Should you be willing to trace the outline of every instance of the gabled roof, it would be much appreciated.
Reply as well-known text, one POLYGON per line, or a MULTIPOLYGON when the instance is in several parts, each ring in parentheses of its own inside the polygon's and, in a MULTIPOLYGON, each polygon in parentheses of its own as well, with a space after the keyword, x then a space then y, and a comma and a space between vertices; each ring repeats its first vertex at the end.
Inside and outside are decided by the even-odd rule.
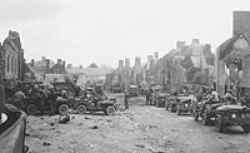
POLYGON ((249 42, 246 36, 244 35, 246 34, 240 34, 236 35, 222 43, 219 47, 219 59, 223 59, 226 55, 230 54, 233 50, 233 46, 236 41, 242 37, 249 42))

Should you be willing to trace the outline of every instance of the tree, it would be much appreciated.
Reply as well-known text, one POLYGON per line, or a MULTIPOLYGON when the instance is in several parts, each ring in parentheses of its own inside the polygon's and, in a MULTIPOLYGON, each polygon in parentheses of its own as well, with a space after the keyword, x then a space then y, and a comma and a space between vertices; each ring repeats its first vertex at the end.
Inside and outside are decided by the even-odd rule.
POLYGON ((92 63, 87 67, 92 68, 98 68, 97 64, 96 63, 92 63))

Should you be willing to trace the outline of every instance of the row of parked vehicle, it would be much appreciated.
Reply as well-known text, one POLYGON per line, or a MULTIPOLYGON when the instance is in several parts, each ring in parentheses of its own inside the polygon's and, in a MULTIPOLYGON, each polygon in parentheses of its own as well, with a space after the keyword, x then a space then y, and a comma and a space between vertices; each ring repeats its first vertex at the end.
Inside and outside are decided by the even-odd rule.
POLYGON ((236 101, 235 99, 231 99, 227 97, 221 98, 217 100, 212 99, 210 98, 204 97, 194 105, 193 110, 193 116, 195 121, 201 121, 203 125, 215 125, 215 126, 219 132, 225 132, 226 127, 233 126, 241 126, 245 133, 249 133, 250 131, 250 108, 246 106, 248 105, 243 105, 241 101, 236 101))
POLYGON ((15 94, 13 92, 12 96, 8 96, 7 102, 12 104, 26 112, 29 115, 53 114, 64 114, 68 113, 70 109, 77 113, 82 114, 89 112, 97 112, 101 111, 108 115, 113 114, 118 108, 115 98, 109 97, 106 96, 100 88, 98 93, 95 91, 99 88, 87 88, 83 90, 80 89, 76 95, 75 88, 70 85, 66 83, 62 84, 61 82, 59 85, 57 83, 53 84, 53 87, 47 88, 42 83, 38 82, 30 82, 27 91, 24 87, 22 90, 17 90, 15 94), (23 98, 19 98, 20 94, 25 96, 20 96, 23 98), (19 92, 19 96, 17 96, 19 92))
POLYGON ((231 126, 241 126, 245 133, 250 133, 250 108, 241 101, 237 101, 236 99, 231 96, 229 97, 225 97, 217 99, 211 94, 206 94, 201 98, 197 100, 196 96, 191 94, 175 93, 157 93, 157 90, 152 96, 150 100, 150 104, 155 106, 164 108, 168 111, 174 113, 178 115, 188 114, 193 116, 195 122, 200 122, 204 125, 215 125, 215 126, 219 132, 225 132, 226 127, 231 126))

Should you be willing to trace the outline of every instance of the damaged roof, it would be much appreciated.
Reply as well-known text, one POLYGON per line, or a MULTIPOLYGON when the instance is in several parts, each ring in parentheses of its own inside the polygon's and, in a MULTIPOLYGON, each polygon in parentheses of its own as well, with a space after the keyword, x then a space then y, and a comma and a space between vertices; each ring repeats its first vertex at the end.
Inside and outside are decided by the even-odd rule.
POLYGON ((219 59, 223 59, 226 55, 230 54, 233 50, 233 46, 236 41, 240 38, 242 37, 246 40, 248 41, 247 37, 243 34, 238 34, 236 35, 222 43, 219 47, 219 59))

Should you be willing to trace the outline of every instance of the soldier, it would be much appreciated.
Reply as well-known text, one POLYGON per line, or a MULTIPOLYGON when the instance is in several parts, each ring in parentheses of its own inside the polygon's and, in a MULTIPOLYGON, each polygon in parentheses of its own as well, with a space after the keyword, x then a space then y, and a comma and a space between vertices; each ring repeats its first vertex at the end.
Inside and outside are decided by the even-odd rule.
POLYGON ((225 95, 225 99, 227 104, 236 104, 236 100, 234 96, 233 96, 231 91, 228 91, 225 95))
POLYGON ((129 107, 128 100, 129 96, 127 91, 125 91, 124 103, 125 109, 129 109, 129 107))
POLYGON ((40 106, 41 113, 45 112, 44 111, 44 104, 45 106, 44 102, 43 95, 41 90, 37 84, 35 84, 32 89, 31 92, 32 99, 38 102, 40 106))
POLYGON ((55 102, 57 97, 53 87, 50 87, 49 85, 48 89, 49 93, 48 91, 48 96, 47 103, 49 104, 50 108, 50 115, 54 115, 56 110, 55 109, 55 102))
POLYGON ((150 86, 149 91, 149 105, 152 105, 153 103, 153 90, 150 86))
POLYGON ((14 96, 14 98, 15 106, 19 108, 20 109, 25 108, 25 104, 24 101, 26 97, 25 93, 19 88, 18 88, 15 93, 14 96))
POLYGON ((145 105, 149 105, 150 101, 150 96, 151 94, 149 89, 146 89, 146 101, 145 105))

